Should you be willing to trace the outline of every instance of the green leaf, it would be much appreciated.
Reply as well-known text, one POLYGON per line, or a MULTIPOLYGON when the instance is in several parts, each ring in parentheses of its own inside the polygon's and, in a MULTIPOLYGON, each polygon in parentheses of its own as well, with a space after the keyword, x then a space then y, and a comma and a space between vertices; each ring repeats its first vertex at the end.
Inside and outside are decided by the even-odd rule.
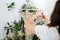
POLYGON ((12 23, 17 24, 16 20, 12 23))
POLYGON ((7 8, 10 8, 10 6, 7 6, 7 8))
POLYGON ((35 34, 32 39, 33 40, 38 40, 38 38, 35 34))
POLYGON ((12 25, 9 25, 9 27, 12 27, 12 25))
POLYGON ((12 8, 12 5, 10 5, 10 8, 12 8))
MULTIPOLYGON (((26 10, 22 10, 22 12, 26 12, 26 10)), ((23 7, 22 9, 24 9, 23 7)))
POLYGON ((8 25, 11 25, 9 24, 11 23, 7 22, 8 25))
POLYGON ((5 31, 8 27, 4 27, 5 31))
POLYGON ((32 13, 37 11, 35 10, 30 10, 27 12, 31 12, 32 13))
POLYGON ((11 33, 13 33, 13 29, 11 27, 10 30, 11 28, 11 33))
POLYGON ((15 5, 13 1, 11 4, 13 7, 15 5))
POLYGON ((10 34, 9 33, 9 29, 7 29, 6 35, 10 34))
POLYGON ((22 7, 22 9, 26 9, 27 5, 25 3, 22 7))
POLYGON ((21 24, 24 24, 24 21, 22 17, 21 18, 21 24))

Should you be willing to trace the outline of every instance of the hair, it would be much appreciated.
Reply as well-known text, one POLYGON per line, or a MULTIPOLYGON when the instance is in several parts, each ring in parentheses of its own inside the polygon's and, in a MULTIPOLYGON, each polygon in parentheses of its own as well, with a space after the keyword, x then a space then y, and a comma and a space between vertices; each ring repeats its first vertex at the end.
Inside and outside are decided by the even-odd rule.
POLYGON ((60 1, 56 1, 55 7, 51 15, 50 19, 50 23, 47 25, 50 27, 54 27, 58 26, 58 31, 60 35, 60 1))

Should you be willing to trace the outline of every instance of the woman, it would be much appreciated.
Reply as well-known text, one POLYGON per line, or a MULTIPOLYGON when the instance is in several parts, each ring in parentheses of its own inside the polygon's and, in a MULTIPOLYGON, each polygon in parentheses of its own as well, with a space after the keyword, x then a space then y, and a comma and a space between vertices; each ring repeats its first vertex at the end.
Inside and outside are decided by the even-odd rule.
POLYGON ((49 21, 47 17, 45 16, 43 11, 38 12, 37 14, 32 16, 28 19, 26 21, 24 26, 26 30, 30 31, 32 34, 36 34, 40 39, 41 40, 59 40, 60 28, 60 1, 57 1, 54 9, 51 15, 50 22, 49 21), (35 26, 33 23, 33 20, 38 16, 39 16, 44 20, 47 25, 39 25, 35 26))

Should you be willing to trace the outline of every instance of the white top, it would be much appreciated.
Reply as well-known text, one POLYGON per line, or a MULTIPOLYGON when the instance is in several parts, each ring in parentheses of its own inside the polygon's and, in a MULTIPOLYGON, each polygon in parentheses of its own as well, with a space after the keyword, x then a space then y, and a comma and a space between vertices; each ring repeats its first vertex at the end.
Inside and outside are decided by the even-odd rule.
POLYGON ((40 39, 41 40, 59 40, 59 35, 57 29, 54 27, 48 28, 48 26, 44 26, 38 25, 35 27, 35 33, 40 39))

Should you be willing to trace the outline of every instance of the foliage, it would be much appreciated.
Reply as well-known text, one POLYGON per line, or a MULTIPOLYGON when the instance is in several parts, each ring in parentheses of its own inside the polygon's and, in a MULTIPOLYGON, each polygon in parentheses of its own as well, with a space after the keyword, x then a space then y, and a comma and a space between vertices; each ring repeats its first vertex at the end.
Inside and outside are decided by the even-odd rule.
POLYGON ((6 36, 6 39, 9 40, 14 40, 10 37, 6 36))
POLYGON ((34 34, 33 38, 31 39, 34 40, 38 40, 38 37, 34 34))
POLYGON ((28 10, 28 12, 33 13, 34 12, 35 14, 36 10, 34 10, 35 9, 37 8, 34 5, 30 0, 26 0, 26 4, 23 5, 21 8, 22 10, 21 10, 22 12, 26 12, 28 10), (33 9, 33 10, 30 10, 30 9, 33 9), (29 9, 29 10, 28 9, 29 9))
POLYGON ((17 32, 21 30, 23 29, 21 29, 23 25, 22 25, 24 21, 23 21, 22 17, 21 20, 17 22, 18 21, 14 21, 12 25, 8 22, 7 23, 8 26, 7 26, 3 28, 7 31, 6 34, 7 36, 9 34, 9 30, 10 30, 12 34, 14 32, 12 31, 17 31, 17 32))
POLYGON ((8 31, 10 30, 12 34, 13 30, 12 25, 11 26, 9 22, 7 22, 7 25, 9 25, 3 28, 6 30, 6 34, 7 36, 10 32, 8 31))
POLYGON ((25 3, 22 7, 22 9, 27 9, 27 5, 25 3))
POLYGON ((17 39, 19 34, 18 35, 18 31, 22 30, 23 31, 22 27, 23 28, 24 21, 21 16, 21 20, 17 22, 16 19, 11 25, 8 21, 7 24, 9 26, 4 27, 5 31, 6 29, 6 35, 9 37, 6 37, 11 39, 8 35, 8 34, 13 33, 14 33, 14 40, 16 40, 17 39))
POLYGON ((14 40, 10 37, 6 36, 5 38, 1 39, 2 40, 14 40))
POLYGON ((13 9, 15 5, 15 3, 13 2, 7 6, 8 10, 9 11, 13 9))

